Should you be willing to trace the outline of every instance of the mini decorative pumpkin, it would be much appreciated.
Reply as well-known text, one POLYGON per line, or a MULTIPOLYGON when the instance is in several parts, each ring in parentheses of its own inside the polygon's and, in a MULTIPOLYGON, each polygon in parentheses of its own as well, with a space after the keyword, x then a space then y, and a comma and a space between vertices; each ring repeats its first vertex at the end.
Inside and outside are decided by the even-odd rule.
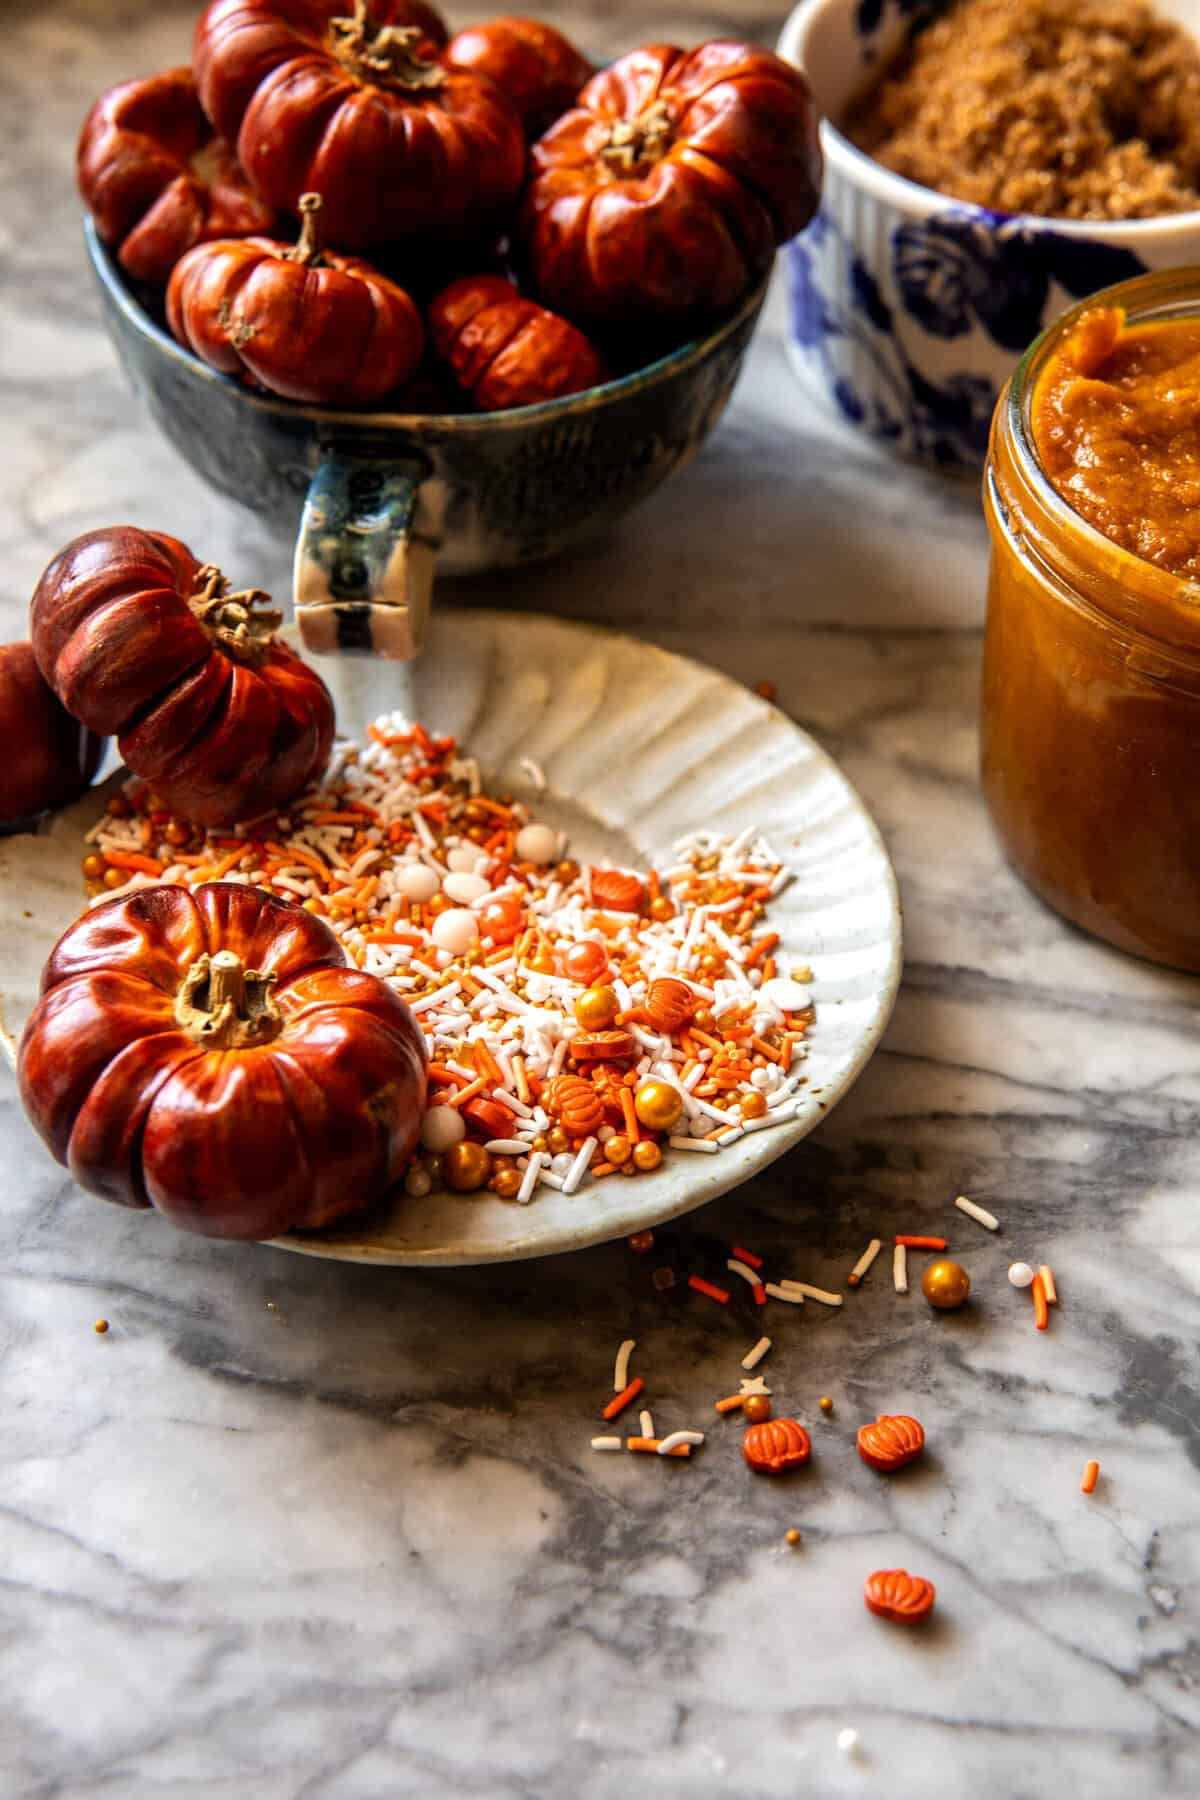
POLYGON ((31 644, 23 642, 0 646, 0 730, 5 750, 0 762, 0 829, 31 822, 41 813, 70 804, 91 785, 103 750, 103 739, 88 730, 69 714, 41 676, 31 644))
POLYGON ((697 997, 687 983, 675 977, 656 977, 648 986, 644 1007, 644 1017, 654 1029, 661 1032, 671 1032, 688 1023, 694 1016, 698 1003, 697 997))
POLYGON ((198 246, 182 259, 172 273, 167 298, 167 319, 176 338, 211 366, 229 374, 249 376, 273 392, 295 400, 351 407, 376 401, 405 381, 420 362, 425 337, 419 312, 405 291, 359 258, 337 256, 320 247, 321 196, 306 193, 301 199, 303 230, 295 246, 260 237, 221 240, 198 246))
POLYGON ((691 321, 727 309, 766 273, 776 246, 799 231, 817 207, 821 166, 814 109, 806 78, 772 54, 745 44, 716 40, 688 52, 653 44, 622 57, 587 83, 576 103, 531 149, 532 177, 524 205, 522 231, 538 297, 585 327, 691 321))
POLYGON ((502 93, 485 78, 445 64, 445 27, 431 7, 406 0, 275 0, 212 0, 198 21, 192 63, 202 104, 219 132, 237 146, 239 158, 258 190, 275 206, 295 212, 302 193, 318 190, 325 197, 327 237, 342 251, 362 250, 412 236, 453 243, 499 231, 524 177, 524 142, 519 116, 502 93))
POLYGON ((873 1613, 900 1623, 919 1623, 928 1618, 935 1602, 936 1590, 934 1584, 924 1578, 912 1576, 902 1569, 874 1571, 867 1579, 864 1590, 865 1603, 873 1613))
POLYGON ((320 774, 328 759, 334 731, 334 704, 321 678, 273 635, 281 615, 260 610, 269 597, 255 589, 231 594, 218 569, 200 563, 182 542, 163 534, 117 526, 85 533, 66 546, 44 571, 31 602, 31 638, 40 671, 67 710, 89 730, 118 736, 120 753, 131 770, 153 784, 172 810, 201 825, 232 823, 278 809, 320 774))
POLYGON ((487 412, 552 400, 597 385, 607 378, 602 358, 586 337, 565 319, 519 295, 511 283, 500 277, 483 275, 455 281, 433 300, 427 316, 435 349, 480 409, 487 412))
POLYGON ((84 122, 77 150, 77 183, 103 240, 113 248, 124 271, 136 280, 164 284, 179 257, 202 240, 271 231, 276 223, 273 209, 255 193, 230 148, 216 138, 197 98, 190 69, 182 67, 113 87, 96 101, 84 122))
POLYGON ((573 103, 594 72, 593 67, 558 30, 543 22, 521 17, 503 16, 456 33, 446 49, 446 64, 489 77, 505 94, 521 118, 528 138, 536 137, 573 103))
POLYGON ((548 1102, 552 1115, 557 1116, 564 1130, 572 1137, 586 1138, 598 1132, 605 1122, 605 1108, 601 1097, 592 1083, 577 1076, 564 1075, 557 1078, 553 1085, 548 1102))
POLYGON ((750 1467, 758 1472, 777 1474, 807 1464, 811 1455, 811 1443, 808 1433, 795 1419, 779 1417, 751 1425, 743 1437, 743 1454, 750 1467))
POLYGON ((905 1465, 921 1454, 925 1441, 924 1431, 919 1421, 908 1415, 879 1415, 875 1421, 860 1427, 857 1434, 857 1444, 860 1456, 871 1467, 880 1472, 889 1472, 905 1465))
POLYGON ((588 1033, 580 1033, 570 1040, 568 1051, 571 1060, 577 1062, 622 1060, 633 1055, 637 1046, 631 1034, 623 1029, 610 1029, 588 1033))
POLYGON ((426 1085, 424 1038, 410 1012, 387 983, 348 966, 333 930, 305 910, 242 885, 220 882, 196 888, 157 886, 99 905, 67 930, 51 953, 19 1050, 18 1075, 25 1110, 55 1156, 90 1193, 133 1207, 155 1207, 180 1227, 211 1236, 260 1239, 294 1228, 317 1228, 373 1202, 399 1177, 418 1140, 426 1085))
POLYGON ((644 885, 636 875, 624 870, 592 868, 589 875, 590 895, 593 906, 609 911, 636 913, 641 911, 645 896, 644 885))

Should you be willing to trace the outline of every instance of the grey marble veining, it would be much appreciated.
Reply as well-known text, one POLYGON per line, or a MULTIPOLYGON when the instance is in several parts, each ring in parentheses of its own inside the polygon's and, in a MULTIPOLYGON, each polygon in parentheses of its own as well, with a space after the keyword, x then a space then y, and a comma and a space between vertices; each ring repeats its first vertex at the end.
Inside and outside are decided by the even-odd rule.
MULTIPOLYGON (((754 1481, 710 1407, 759 1327, 752 1308, 655 1302, 642 1264, 621 1244, 546 1264, 417 1275, 308 1262, 279 1252, 210 1244, 82 1198, 42 1154, 0 1075, 4 1156, 0 1306, 0 1792, 30 1800, 187 1795, 285 1800, 694 1796, 1181 1797, 1200 1792, 1200 1397, 1200 1078, 1194 983, 1091 945, 1039 908, 1005 868, 988 831, 975 782, 975 713, 985 545, 974 494, 880 460, 807 412, 784 365, 776 316, 768 318, 727 421, 702 455, 617 533, 570 563, 470 586, 471 597, 607 620, 779 688, 781 703, 838 756, 886 831, 905 897, 909 966, 885 1047, 829 1123, 769 1176, 661 1236, 662 1260, 714 1273, 731 1238, 835 1285, 871 1233, 947 1227, 976 1284, 969 1311, 944 1318, 894 1294, 883 1262, 841 1312, 771 1310, 771 1387, 814 1428, 814 1465, 790 1482, 754 1481), (616 1345, 628 1332, 658 1420, 714 1427, 690 1466, 589 1452, 616 1345), (863 1576, 900 1562, 939 1583, 938 1622, 922 1636, 887 1629, 861 1606, 863 1576), (878 1410, 914 1410, 930 1432, 927 1462, 887 1483, 854 1455, 853 1426, 878 1410), (1054 1265, 1063 1301, 1044 1337, 1003 1275, 1017 1255, 1054 1265), (992 1204, 1005 1229, 993 1240, 950 1210, 959 1190, 992 1204), (1104 1468, 1096 1497, 1077 1492, 1087 1455, 1104 1468), (856 1758, 834 1747, 843 1726, 861 1734, 856 1758)), ((0 342, 5 480, 0 495, 3 632, 20 634, 26 596, 48 556, 76 530, 121 518, 177 532, 239 578, 286 587, 287 553, 205 490, 146 427, 117 376, 86 280, 70 170, 74 133, 89 100, 112 79, 185 56, 190 7, 139 0, 10 4, 0 62, 0 342)), ((549 8, 598 51, 660 36, 694 38, 735 22, 770 41, 781 13, 700 1, 685 8, 549 8)))

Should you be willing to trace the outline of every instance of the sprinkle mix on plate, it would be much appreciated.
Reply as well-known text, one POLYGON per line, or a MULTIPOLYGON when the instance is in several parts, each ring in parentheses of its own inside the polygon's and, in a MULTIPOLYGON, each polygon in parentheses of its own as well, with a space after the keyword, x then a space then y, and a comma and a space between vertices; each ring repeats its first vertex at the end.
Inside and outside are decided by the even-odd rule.
POLYGON ((678 842, 662 871, 586 867, 566 858, 566 840, 517 802, 484 793, 478 765, 455 744, 391 713, 369 726, 367 744, 339 743, 326 778, 281 814, 230 833, 196 831, 164 810, 144 784, 130 783, 90 834, 83 869, 93 904, 144 885, 227 880, 259 886, 327 918, 355 964, 392 983, 418 1017, 430 1051, 431 1105, 407 1186, 417 1196, 441 1181, 461 1192, 483 1187, 524 1204, 544 1185, 573 1194, 585 1180, 652 1171, 668 1149, 709 1154, 793 1116, 812 1011, 805 971, 792 971, 764 923, 767 906, 791 877, 769 843, 753 828, 730 840, 704 830, 678 842))

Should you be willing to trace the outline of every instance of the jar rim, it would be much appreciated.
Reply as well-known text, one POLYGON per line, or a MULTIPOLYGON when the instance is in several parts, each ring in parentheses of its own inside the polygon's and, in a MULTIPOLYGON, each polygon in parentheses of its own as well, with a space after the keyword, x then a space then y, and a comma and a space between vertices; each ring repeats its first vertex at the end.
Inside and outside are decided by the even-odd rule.
POLYGON ((1003 435, 1012 474, 1019 480, 1023 505, 1033 508, 1041 552, 1063 572, 1060 556, 1048 552, 1044 531, 1066 531, 1078 552, 1069 560, 1077 570, 1087 566, 1093 609, 1113 623, 1177 650, 1200 650, 1200 583, 1169 571, 1115 542, 1084 517, 1051 481, 1038 452, 1032 426, 1032 404, 1038 382, 1055 350, 1084 315, 1100 308, 1121 310, 1127 325, 1176 318, 1200 318, 1200 267, 1199 263, 1137 276, 1084 297, 1053 321, 1034 340, 1019 361, 997 408, 997 436, 1003 435), (1103 591, 1102 598, 1093 589, 1098 574, 1103 591))

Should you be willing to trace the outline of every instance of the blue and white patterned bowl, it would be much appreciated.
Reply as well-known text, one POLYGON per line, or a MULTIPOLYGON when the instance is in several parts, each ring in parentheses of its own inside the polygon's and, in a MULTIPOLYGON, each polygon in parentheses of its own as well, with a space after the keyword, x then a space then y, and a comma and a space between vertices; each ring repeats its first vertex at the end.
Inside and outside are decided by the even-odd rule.
MULTIPOLYGON (((981 468, 994 406, 1019 354, 1069 304, 1107 285, 1151 270, 1200 261, 1200 210, 1143 221, 1095 223, 1004 214, 952 199, 892 173, 853 146, 834 124, 921 20, 938 10, 931 0, 801 0, 782 29, 778 54, 807 73, 821 114, 825 173, 822 203, 811 224, 785 251, 789 299, 787 353, 804 389, 843 421, 891 444, 898 452, 945 467, 981 468)), ((1157 11, 1200 33, 1200 0, 1159 0, 1157 11)))

